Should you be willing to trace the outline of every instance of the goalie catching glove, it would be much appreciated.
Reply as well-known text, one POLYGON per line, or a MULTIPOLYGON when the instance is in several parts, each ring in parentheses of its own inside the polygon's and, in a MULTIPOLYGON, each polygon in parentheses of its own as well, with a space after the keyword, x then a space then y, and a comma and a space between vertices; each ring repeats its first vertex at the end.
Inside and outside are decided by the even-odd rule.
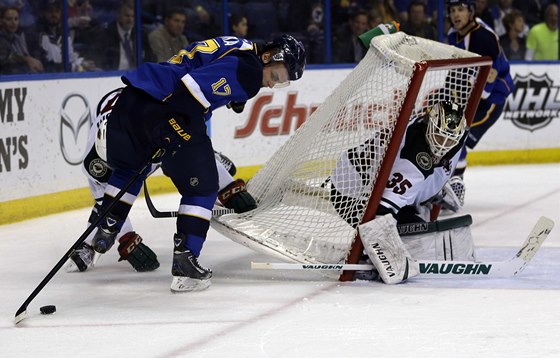
POLYGON ((132 231, 122 236, 119 240, 119 245, 118 249, 120 256, 119 262, 125 260, 131 264, 136 271, 141 272, 152 271, 158 268, 160 265, 157 259, 157 256, 149 247, 142 243, 142 239, 136 232, 132 231))
POLYGON ((457 212, 461 209, 464 204, 465 188, 464 183, 461 177, 457 176, 452 176, 445 184, 442 190, 432 199, 432 203, 436 204, 441 205, 442 208, 450 210, 453 212, 457 212))
POLYGON ((247 192, 246 187, 246 183, 242 179, 238 179, 231 183, 223 189, 218 193, 218 198, 223 205, 227 208, 232 209, 237 213, 241 213, 249 211, 255 209, 257 206, 255 199, 247 192))

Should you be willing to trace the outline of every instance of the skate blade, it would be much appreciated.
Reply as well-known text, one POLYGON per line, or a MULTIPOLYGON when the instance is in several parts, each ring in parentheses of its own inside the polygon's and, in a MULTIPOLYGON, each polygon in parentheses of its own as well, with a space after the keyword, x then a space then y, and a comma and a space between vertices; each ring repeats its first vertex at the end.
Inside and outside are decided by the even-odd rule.
POLYGON ((170 289, 172 292, 177 293, 197 291, 201 291, 207 289, 211 284, 210 278, 203 280, 186 277, 174 276, 170 289))

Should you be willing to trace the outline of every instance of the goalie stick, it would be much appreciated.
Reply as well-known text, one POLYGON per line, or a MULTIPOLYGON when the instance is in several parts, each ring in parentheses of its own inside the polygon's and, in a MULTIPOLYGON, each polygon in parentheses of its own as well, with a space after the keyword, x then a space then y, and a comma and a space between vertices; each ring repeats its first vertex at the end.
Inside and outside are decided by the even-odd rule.
POLYGON ((400 236, 404 236, 421 234, 445 231, 452 229, 466 226, 470 226, 472 223, 472 219, 471 215, 462 215, 464 216, 454 217, 446 219, 429 222, 410 223, 404 224, 398 224, 397 229, 400 236))
MULTIPOLYGON (((415 269, 419 272, 418 277, 447 278, 485 277, 498 278, 506 278, 515 276, 522 272, 532 259, 543 243, 554 226, 554 222, 550 219, 542 216, 537 222, 523 244, 514 257, 506 261, 490 262, 448 261, 438 261, 414 260, 415 269)), ((251 269, 311 270, 317 271, 322 270, 371 270, 375 266, 366 264, 326 264, 282 263, 259 263, 251 262, 251 269)))

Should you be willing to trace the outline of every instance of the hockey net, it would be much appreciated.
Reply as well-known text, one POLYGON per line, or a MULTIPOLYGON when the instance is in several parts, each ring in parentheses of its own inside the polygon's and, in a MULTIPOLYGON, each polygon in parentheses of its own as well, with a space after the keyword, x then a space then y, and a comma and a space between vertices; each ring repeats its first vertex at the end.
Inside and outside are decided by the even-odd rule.
POLYGON ((303 263, 355 263, 361 251, 361 241, 357 239, 357 230, 346 222, 333 207, 334 200, 348 211, 356 212, 362 223, 373 219, 392 164, 409 120, 426 113, 426 109, 438 101, 452 100, 465 107, 467 119, 471 121, 489 71, 490 60, 460 49, 436 42, 406 35, 402 33, 374 37, 366 56, 296 132, 273 156, 248 183, 248 190, 258 202, 258 208, 248 213, 223 215, 212 219, 212 226, 228 237, 251 248, 285 260, 303 263), (361 164, 368 166, 370 177, 365 180, 335 170, 337 161, 347 150, 360 146, 366 142, 370 143, 362 154, 361 164), (344 181, 343 192, 356 192, 370 204, 362 206, 332 196, 329 182, 332 175, 338 175, 338 182, 344 181))

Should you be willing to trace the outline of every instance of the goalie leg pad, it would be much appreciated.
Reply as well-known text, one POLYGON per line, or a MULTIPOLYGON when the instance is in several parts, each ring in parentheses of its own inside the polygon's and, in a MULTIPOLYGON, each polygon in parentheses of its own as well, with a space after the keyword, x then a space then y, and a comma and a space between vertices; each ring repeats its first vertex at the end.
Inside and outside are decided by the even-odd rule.
POLYGON ((142 238, 138 234, 133 231, 131 231, 122 236, 119 240, 119 246, 118 248, 120 256, 119 261, 125 260, 129 262, 134 269, 138 272, 143 272, 152 271, 158 268, 160 264, 157 259, 157 255, 146 245, 142 242, 142 238))
POLYGON ((415 260, 434 260, 457 261, 476 261, 475 248, 469 225, 448 230, 418 235, 407 236, 402 240, 407 250, 415 260))
POLYGON ((396 225, 396 221, 392 215, 388 214, 377 218, 358 227, 361 239, 364 245, 364 249, 375 267, 384 283, 389 284, 397 284, 405 280, 418 274, 416 267, 410 255, 404 245, 398 233, 396 225))

